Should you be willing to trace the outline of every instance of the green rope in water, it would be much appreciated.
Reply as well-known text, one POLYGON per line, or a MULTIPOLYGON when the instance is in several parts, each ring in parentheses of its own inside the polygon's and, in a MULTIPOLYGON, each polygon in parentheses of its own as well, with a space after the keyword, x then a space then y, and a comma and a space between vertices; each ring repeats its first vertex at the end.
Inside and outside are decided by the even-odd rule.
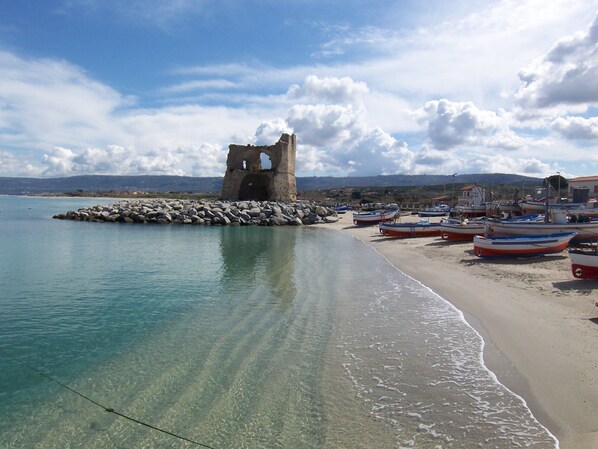
POLYGON ((215 449, 214 447, 204 444, 166 430, 157 427, 137 419, 114 410, 113 408, 107 407, 94 400, 41 371, 21 361, 15 357, 5 352, 4 350, 0 349, 0 353, 4 354, 7 357, 15 361, 26 368, 36 373, 41 376, 46 378, 64 388, 108 412, 133 422, 157 431, 196 445, 202 447, 210 449, 215 449))

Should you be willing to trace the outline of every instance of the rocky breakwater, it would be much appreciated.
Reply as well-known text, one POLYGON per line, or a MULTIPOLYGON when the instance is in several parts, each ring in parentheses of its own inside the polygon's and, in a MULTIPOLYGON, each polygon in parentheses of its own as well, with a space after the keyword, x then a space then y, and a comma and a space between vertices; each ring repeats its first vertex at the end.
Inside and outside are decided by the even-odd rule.
POLYGON ((337 213, 323 206, 300 202, 293 204, 285 204, 273 202, 244 201, 228 202, 219 201, 209 202, 190 200, 181 200, 155 199, 153 200, 124 200, 107 205, 98 205, 54 215, 53 218, 79 221, 125 223, 184 224, 191 225, 250 225, 273 226, 292 225, 296 226, 338 221, 337 213))

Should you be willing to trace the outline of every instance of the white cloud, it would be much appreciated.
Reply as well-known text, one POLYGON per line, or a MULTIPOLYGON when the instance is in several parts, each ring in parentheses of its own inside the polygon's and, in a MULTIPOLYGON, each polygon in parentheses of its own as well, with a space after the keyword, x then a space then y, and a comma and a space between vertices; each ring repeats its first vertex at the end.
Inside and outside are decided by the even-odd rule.
POLYGON ((558 170, 556 166, 545 163, 535 158, 529 158, 513 157, 509 155, 497 154, 492 155, 476 153, 471 153, 462 159, 469 161, 467 168, 472 173, 510 173, 530 176, 543 177, 552 174, 558 170))
POLYGON ((334 53, 345 55, 343 61, 355 59, 356 63, 337 63, 334 68, 352 78, 363 80, 373 89, 392 93, 420 105, 432 96, 471 101, 486 108, 509 107, 510 97, 502 97, 500 92, 513 92, 518 86, 517 72, 534 58, 546 51, 546 42, 552 42, 582 26, 587 26, 588 17, 595 13, 595 6, 590 2, 562 0, 545 1, 541 0, 504 0, 480 2, 453 2, 436 4, 417 17, 419 26, 415 28, 401 26, 375 29, 370 26, 356 29, 343 29, 326 44, 327 49, 334 48, 334 53))
MULTIPOLYGON (((30 59, 20 58, 9 52, 0 51, 0 116, 5 128, 10 129, 8 145, 23 147, 28 149, 53 146, 66 143, 78 145, 88 143, 90 138, 97 142, 102 136, 102 128, 107 128, 111 126, 110 116, 116 115, 121 108, 130 106, 132 100, 123 96, 106 86, 89 78, 82 70, 65 62, 46 59, 30 59)), ((113 133, 118 134, 119 129, 111 128, 113 133)))
POLYGON ((565 104, 581 104, 586 105, 598 103, 598 15, 596 15, 588 31, 560 39, 546 55, 536 60, 520 72, 519 76, 524 85, 516 92, 515 97, 519 104, 525 107, 535 107, 542 108, 565 104))
POLYGON ((218 90, 233 89, 237 87, 237 84, 229 80, 223 79, 199 79, 201 80, 196 80, 184 82, 162 89, 164 93, 170 94, 177 93, 182 93, 199 90, 218 90))
POLYGON ((287 122, 301 138, 305 144, 324 147, 330 145, 335 145, 343 142, 350 138, 352 129, 356 126, 361 111, 355 109, 350 105, 326 105, 322 104, 310 105, 300 104, 292 107, 287 118, 287 122))
POLYGON ((111 145, 103 149, 95 148, 88 148, 77 153, 70 149, 61 147, 54 148, 42 157, 45 168, 42 174, 46 176, 70 176, 78 174, 142 175, 165 175, 222 176, 226 154, 221 147, 204 144, 204 145, 179 148, 172 150, 157 150, 140 153, 133 147, 126 148, 118 145, 111 145))
POLYGON ((6 175, 51 176, 98 173, 129 174, 182 174, 208 176, 219 176, 223 175, 227 144, 235 141, 252 142, 257 122, 272 111, 258 107, 250 108, 204 107, 197 105, 148 109, 136 108, 133 100, 94 80, 76 66, 58 60, 23 58, 5 51, 0 53, 0 149, 3 155, 1 172, 6 175), (27 152, 26 157, 8 155, 27 152))
POLYGON ((293 85, 289 91, 289 97, 305 101, 290 107, 285 120, 269 121, 259 127, 257 135, 261 135, 266 131, 269 136, 276 132, 292 130, 298 137, 297 168, 299 172, 344 175, 370 175, 402 173, 409 171, 413 155, 405 143, 399 141, 379 127, 367 125, 367 111, 362 101, 369 91, 366 84, 346 77, 342 78, 307 76, 303 85, 293 85))
POLYGON ((29 156, 21 154, 17 154, 6 151, 0 151, 0 176, 34 177, 41 175, 41 170, 32 163, 29 156))
POLYGON ((361 102, 363 96, 369 91, 365 82, 357 82, 348 77, 338 78, 330 77, 320 78, 314 75, 308 75, 305 79, 302 85, 292 85, 287 92, 287 96, 294 100, 306 99, 329 103, 350 103, 361 102))
POLYGON ((427 136, 432 145, 437 149, 444 150, 459 146, 473 146, 484 145, 509 149, 515 149, 521 147, 523 142, 513 131, 509 130, 505 120, 494 112, 480 109, 470 102, 452 102, 445 99, 428 101, 423 107, 415 111, 413 115, 420 123, 427 124, 428 132, 427 136))
POLYGON ((535 157, 520 157, 511 153, 503 154, 478 152, 456 153, 452 151, 441 151, 425 145, 416 153, 411 171, 412 174, 446 174, 454 172, 461 173, 510 173, 531 176, 544 177, 558 171, 558 165, 545 163, 535 157))
POLYGON ((551 129, 555 130, 568 139, 582 139, 587 140, 594 139, 598 139, 598 117, 587 118, 579 117, 557 117, 551 124, 551 129))
POLYGON ((270 145, 278 141, 278 140, 283 133, 292 134, 293 132, 290 126, 281 118, 278 118, 261 123, 258 127, 255 134, 255 145, 270 145))

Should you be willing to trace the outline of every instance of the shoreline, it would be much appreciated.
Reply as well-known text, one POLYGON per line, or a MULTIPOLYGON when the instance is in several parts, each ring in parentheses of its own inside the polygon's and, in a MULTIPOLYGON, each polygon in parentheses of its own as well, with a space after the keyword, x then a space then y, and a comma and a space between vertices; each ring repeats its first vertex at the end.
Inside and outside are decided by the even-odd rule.
MULTIPOLYGON (((357 227, 352 224, 352 213, 339 215, 339 221, 321 226, 347 233, 372 247, 382 255, 396 268, 417 280, 462 311, 467 321, 484 339, 483 362, 506 387, 523 398, 534 415, 559 441, 560 449, 598 447, 598 428, 596 424, 598 405, 598 352, 596 348, 598 333, 598 323, 588 319, 598 316, 594 293, 598 291, 598 281, 575 280, 570 271, 570 261, 566 252, 532 259, 511 259, 493 260, 481 259, 473 255, 472 242, 453 243, 442 240, 438 237, 423 237, 403 239, 383 237, 378 232, 378 226, 357 227)), ((418 221, 418 216, 403 217, 402 221, 418 221)))

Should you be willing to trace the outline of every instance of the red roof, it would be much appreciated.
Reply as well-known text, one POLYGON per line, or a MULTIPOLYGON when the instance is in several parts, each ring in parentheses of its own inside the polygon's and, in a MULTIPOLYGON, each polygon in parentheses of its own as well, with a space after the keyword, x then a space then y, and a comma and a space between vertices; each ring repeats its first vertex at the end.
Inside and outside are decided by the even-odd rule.
POLYGON ((587 177, 579 177, 570 179, 569 182, 583 182, 594 181, 598 181, 598 176, 591 176, 587 177))

